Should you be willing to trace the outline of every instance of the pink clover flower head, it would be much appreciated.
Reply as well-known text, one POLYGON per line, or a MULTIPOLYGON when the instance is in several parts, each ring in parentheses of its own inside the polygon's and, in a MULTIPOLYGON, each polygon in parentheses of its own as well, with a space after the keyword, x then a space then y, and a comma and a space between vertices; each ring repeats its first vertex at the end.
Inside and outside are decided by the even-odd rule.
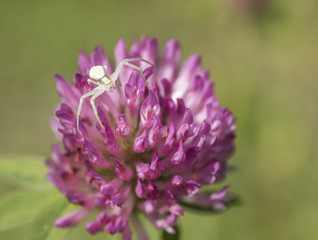
POLYGON ((224 211, 230 198, 227 192, 227 186, 213 194, 200 193, 200 188, 205 185, 210 185, 223 179, 229 168, 227 162, 234 149, 235 127, 233 114, 224 107, 219 106, 219 102, 214 95, 213 86, 207 71, 201 69, 201 58, 197 55, 191 55, 183 64, 179 63, 181 51, 178 41, 170 40, 165 46, 163 54, 159 54, 157 40, 143 37, 140 43, 136 41, 129 52, 122 38, 115 47, 115 57, 116 65, 111 63, 101 47, 97 47, 88 58, 82 51, 78 60, 79 70, 75 75, 72 83, 68 83, 62 76, 56 76, 57 90, 61 98, 61 103, 56 112, 56 118, 52 119, 51 126, 63 146, 53 145, 53 157, 46 162, 50 171, 46 176, 72 204, 80 205, 80 209, 56 220, 55 225, 62 228, 75 226, 94 211, 99 213, 94 221, 85 223, 87 230, 92 234, 102 231, 112 234, 121 233, 124 240, 132 239, 131 232, 130 219, 135 219, 134 223, 139 239, 148 239, 138 216, 141 212, 155 227, 173 234, 179 217, 184 214, 183 203, 190 204, 217 211, 224 211), (141 58, 150 62, 153 66, 141 61, 134 61, 134 65, 141 68, 147 81, 146 85, 140 72, 133 68, 124 65, 119 74, 119 84, 110 91, 106 91, 94 100, 102 127, 97 121, 89 97, 84 100, 80 116, 78 132, 76 120, 80 97, 97 87, 88 83, 90 69, 94 66, 107 66, 107 75, 111 75, 122 59, 141 58))

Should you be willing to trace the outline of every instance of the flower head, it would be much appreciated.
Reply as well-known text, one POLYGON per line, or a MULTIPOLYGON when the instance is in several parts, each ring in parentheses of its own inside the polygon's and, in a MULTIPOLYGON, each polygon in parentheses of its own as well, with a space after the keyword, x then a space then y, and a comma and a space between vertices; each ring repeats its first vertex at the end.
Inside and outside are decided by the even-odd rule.
POLYGON ((145 233, 138 218, 138 213, 143 213, 154 226, 174 234, 178 217, 183 215, 184 211, 181 203, 193 204, 203 208, 211 208, 217 211, 223 211, 229 198, 226 187, 213 194, 200 193, 200 188, 223 179, 228 169, 227 161, 234 148, 235 127, 233 115, 227 108, 221 107, 213 91, 213 84, 209 78, 209 73, 201 69, 201 58, 193 54, 179 67, 179 61, 181 52, 179 44, 174 40, 170 40, 166 45, 162 55, 158 54, 157 40, 143 37, 141 43, 135 42, 129 53, 122 38, 115 48, 115 59, 117 64, 128 58, 141 58, 153 63, 151 67, 144 62, 136 61, 134 65, 141 68, 147 81, 147 86, 140 72, 128 67, 123 67, 119 74, 120 84, 110 91, 105 92, 95 99, 100 124, 98 123, 88 97, 84 101, 77 131, 76 114, 81 96, 95 88, 87 82, 92 66, 103 66, 109 76, 115 69, 101 47, 97 47, 88 57, 81 51, 79 59, 79 72, 75 74, 74 81, 70 85, 62 76, 57 76, 57 89, 62 101, 56 112, 56 118, 51 120, 52 129, 63 143, 63 149, 54 144, 52 158, 46 162, 51 172, 46 176, 67 198, 71 203, 81 205, 80 209, 56 220, 55 225, 59 227, 73 227, 96 209, 100 212, 95 221, 86 223, 87 230, 92 234, 106 230, 109 234, 122 233, 122 239, 131 239, 129 220, 133 217, 137 233, 140 239, 146 239, 145 233))

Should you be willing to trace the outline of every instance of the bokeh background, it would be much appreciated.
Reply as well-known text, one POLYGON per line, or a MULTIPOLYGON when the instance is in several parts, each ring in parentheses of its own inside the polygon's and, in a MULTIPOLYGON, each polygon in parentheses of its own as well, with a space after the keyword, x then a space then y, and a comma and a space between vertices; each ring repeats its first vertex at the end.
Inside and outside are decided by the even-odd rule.
MULTIPOLYGON (((318 239, 318 172, 318 146, 317 142, 318 98, 318 2, 314 0, 207 0, 115 1, 97 0, 85 1, 39 0, 17 1, 1 0, 0 5, 0 151, 0 155, 35 154, 50 157, 50 146, 55 140, 49 125, 49 118, 54 115, 53 108, 59 101, 55 88, 54 74, 59 73, 71 80, 76 68, 79 49, 91 52, 96 45, 102 44, 109 56, 113 59, 113 49, 120 37, 124 37, 129 46, 136 37, 144 35, 158 38, 161 50, 169 38, 175 38, 181 42, 184 59, 192 53, 199 53, 203 58, 204 68, 209 69, 216 84, 216 94, 222 104, 230 108, 237 118, 237 151, 230 161, 238 170, 229 174, 226 183, 231 184, 231 191, 241 194, 243 204, 217 216, 204 215, 188 212, 181 219, 182 239, 216 239, 220 240, 277 239, 318 239)), ((108 235, 102 234, 92 237, 83 230, 83 226, 72 232, 68 239, 111 239, 108 235)), ((0 232, 0 239, 23 239, 25 227, 0 232)), ((10 185, 0 182, 0 194, 3 195, 15 189, 10 185)))

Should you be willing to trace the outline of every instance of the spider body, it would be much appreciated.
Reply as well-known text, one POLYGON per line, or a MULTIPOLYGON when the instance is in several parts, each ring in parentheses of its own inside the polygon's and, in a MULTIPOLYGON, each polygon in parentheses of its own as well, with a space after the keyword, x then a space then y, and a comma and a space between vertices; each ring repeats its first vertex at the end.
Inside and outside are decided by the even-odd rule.
POLYGON ((117 66, 115 70, 111 75, 107 75, 107 65, 102 66, 100 65, 94 66, 90 69, 89 74, 89 78, 87 81, 90 86, 93 84, 97 86, 94 89, 81 96, 79 103, 77 114, 77 130, 79 133, 79 122, 82 105, 85 98, 91 97, 90 102, 98 122, 103 129, 104 127, 98 115, 97 109, 94 100, 99 96, 106 91, 111 91, 116 85, 116 81, 118 80, 119 74, 123 66, 127 66, 137 70, 141 73, 146 85, 147 85, 146 79, 140 67, 132 64, 130 62, 138 61, 142 61, 152 65, 151 63, 143 59, 139 58, 133 58, 129 59, 125 59, 120 62, 117 66))

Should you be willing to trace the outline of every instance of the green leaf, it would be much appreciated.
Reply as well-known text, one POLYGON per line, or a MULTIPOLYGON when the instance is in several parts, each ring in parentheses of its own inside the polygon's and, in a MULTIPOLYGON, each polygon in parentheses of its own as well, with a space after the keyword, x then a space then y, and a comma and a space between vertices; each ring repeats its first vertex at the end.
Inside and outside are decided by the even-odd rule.
MULTIPOLYGON (((185 202, 181 202, 181 205, 186 208, 202 213, 209 214, 219 214, 224 212, 222 211, 217 211, 213 208, 205 208, 198 206, 197 205, 185 202)), ((241 205, 242 202, 239 196, 233 194, 229 194, 234 197, 233 198, 232 200, 226 203, 226 210, 227 210, 231 207, 237 206, 241 205)), ((211 194, 213 193, 208 193, 211 194)))
POLYGON ((162 231, 162 240, 176 240, 180 239, 180 231, 178 226, 175 226, 174 228, 176 232, 175 234, 170 234, 165 231, 162 231))
POLYGON ((0 178, 2 179, 27 188, 46 188, 50 185, 45 176, 48 171, 44 164, 44 157, 36 156, 0 156, 0 178))
POLYGON ((56 197, 62 197, 55 191, 20 191, 18 192, 11 193, 5 196, 0 199, 0 231, 2 231, 10 229, 30 223, 36 216, 40 212, 42 207, 46 205, 49 202, 58 198, 56 197))
POLYGON ((61 240, 65 239, 68 234, 70 233, 70 229, 59 229, 54 226, 54 222, 58 217, 62 216, 66 209, 69 213, 69 208, 71 208, 74 206, 63 200, 62 201, 58 201, 47 205, 42 209, 41 214, 38 215, 32 224, 29 231, 29 238, 27 239, 34 240, 61 240))

